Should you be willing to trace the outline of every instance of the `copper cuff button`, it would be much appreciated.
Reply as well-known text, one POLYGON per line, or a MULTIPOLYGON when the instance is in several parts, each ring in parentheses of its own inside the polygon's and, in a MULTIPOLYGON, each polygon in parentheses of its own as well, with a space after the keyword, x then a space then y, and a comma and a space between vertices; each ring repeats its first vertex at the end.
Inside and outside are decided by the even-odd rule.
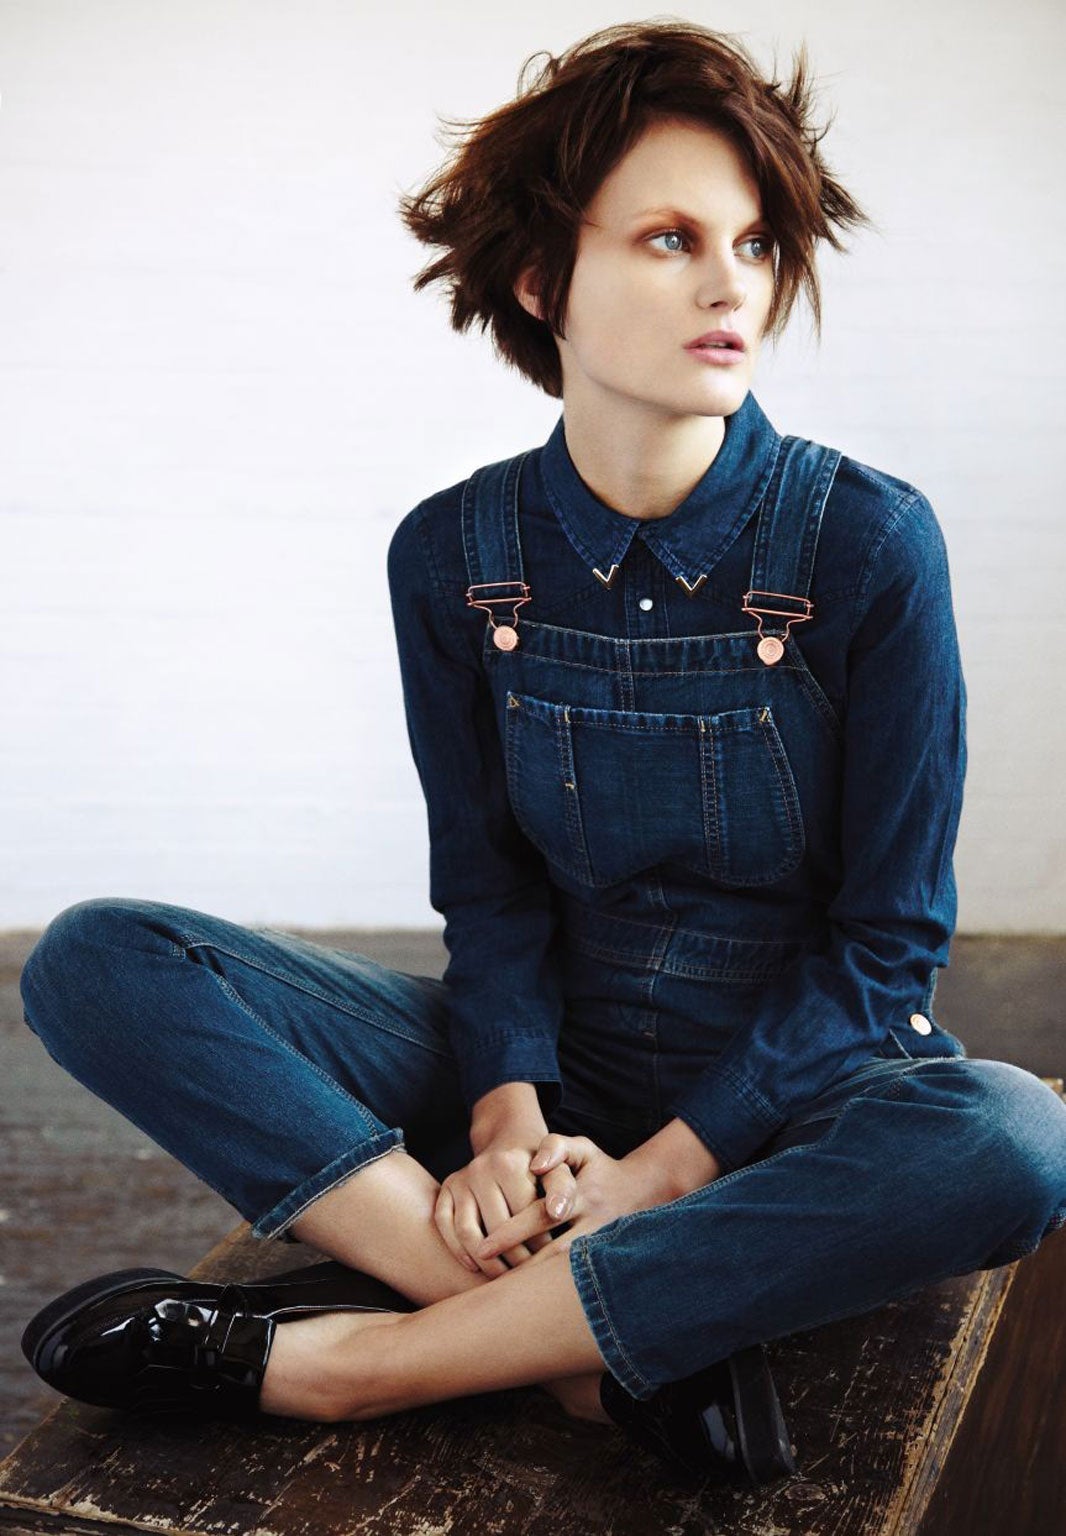
POLYGON ((909 1022, 912 1028, 919 1033, 923 1035, 929 1035, 932 1031, 932 1024, 926 1016, 920 1013, 915 1013, 910 1016, 909 1022))

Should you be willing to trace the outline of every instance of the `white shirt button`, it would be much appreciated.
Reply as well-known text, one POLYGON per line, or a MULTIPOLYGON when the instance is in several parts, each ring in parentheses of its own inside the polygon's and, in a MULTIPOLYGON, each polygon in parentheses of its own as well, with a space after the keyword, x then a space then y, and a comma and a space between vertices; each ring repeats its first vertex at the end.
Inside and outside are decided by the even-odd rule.
POLYGON ((917 1032, 923 1035, 929 1035, 932 1030, 932 1024, 926 1016, 920 1013, 915 1013, 910 1016, 909 1021, 913 1029, 917 1032))
POLYGON ((653 600, 649 597, 644 597, 639 600, 639 608, 646 611, 653 609, 653 600))

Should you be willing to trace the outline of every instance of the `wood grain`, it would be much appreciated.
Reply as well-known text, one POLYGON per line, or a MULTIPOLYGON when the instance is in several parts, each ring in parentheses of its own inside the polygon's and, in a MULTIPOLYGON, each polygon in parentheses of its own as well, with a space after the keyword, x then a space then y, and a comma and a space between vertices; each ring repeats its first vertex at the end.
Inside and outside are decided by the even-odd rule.
MULTIPOLYGON (((0 1466, 0 1530, 36 1536, 95 1536, 126 1531, 166 1532, 168 1536, 525 1536, 780 1536, 1041 1536, 1059 1527, 1041 1521, 1060 1508, 1066 1331, 1060 1299, 1066 1286, 1066 1230, 1018 1263, 942 1282, 868 1313, 769 1343, 767 1349, 800 1462, 800 1476, 760 1491, 681 1482, 616 1428, 570 1420, 547 1394, 528 1388, 467 1397, 362 1423, 329 1426, 276 1418, 245 1425, 142 1419, 63 1401, 0 1466)), ((242 1224, 193 1271, 210 1278, 253 1278, 279 1268, 278 1246, 254 1242, 242 1224)), ((288 1268, 321 1256, 296 1245, 284 1253, 288 1268)))

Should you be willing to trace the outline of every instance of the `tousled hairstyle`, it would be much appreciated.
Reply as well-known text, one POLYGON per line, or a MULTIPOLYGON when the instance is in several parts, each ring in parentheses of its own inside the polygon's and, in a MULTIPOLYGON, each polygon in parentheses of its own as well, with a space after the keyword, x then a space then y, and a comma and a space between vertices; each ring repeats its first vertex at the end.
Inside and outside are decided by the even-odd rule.
POLYGON ((740 154, 756 181, 773 241, 774 287, 764 335, 775 338, 782 332, 801 290, 807 298, 821 338, 821 294, 814 253, 819 238, 844 251, 837 229, 873 222, 828 169, 818 146, 827 129, 812 122, 812 90, 805 44, 794 57, 790 82, 766 79, 740 40, 685 21, 661 20, 608 26, 582 39, 526 77, 541 53, 525 59, 515 99, 480 119, 439 119, 456 144, 449 158, 417 193, 400 197, 401 219, 418 241, 444 251, 413 278, 415 291, 439 280, 448 284, 452 328, 463 333, 476 321, 490 331, 497 354, 551 396, 562 397, 562 372, 555 336, 563 336, 567 301, 584 211, 607 176, 650 124, 663 120, 690 121, 724 133, 740 154), (515 296, 515 283, 531 267, 543 320, 529 313, 515 296))

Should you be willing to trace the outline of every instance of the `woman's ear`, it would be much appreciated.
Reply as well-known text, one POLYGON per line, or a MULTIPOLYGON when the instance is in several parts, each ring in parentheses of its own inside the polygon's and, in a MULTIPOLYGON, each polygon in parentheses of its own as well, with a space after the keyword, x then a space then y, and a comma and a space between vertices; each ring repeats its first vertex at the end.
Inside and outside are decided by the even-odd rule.
POLYGON ((515 296, 526 311, 539 320, 544 318, 537 286, 537 273, 533 267, 527 267, 521 272, 514 285, 515 296))

